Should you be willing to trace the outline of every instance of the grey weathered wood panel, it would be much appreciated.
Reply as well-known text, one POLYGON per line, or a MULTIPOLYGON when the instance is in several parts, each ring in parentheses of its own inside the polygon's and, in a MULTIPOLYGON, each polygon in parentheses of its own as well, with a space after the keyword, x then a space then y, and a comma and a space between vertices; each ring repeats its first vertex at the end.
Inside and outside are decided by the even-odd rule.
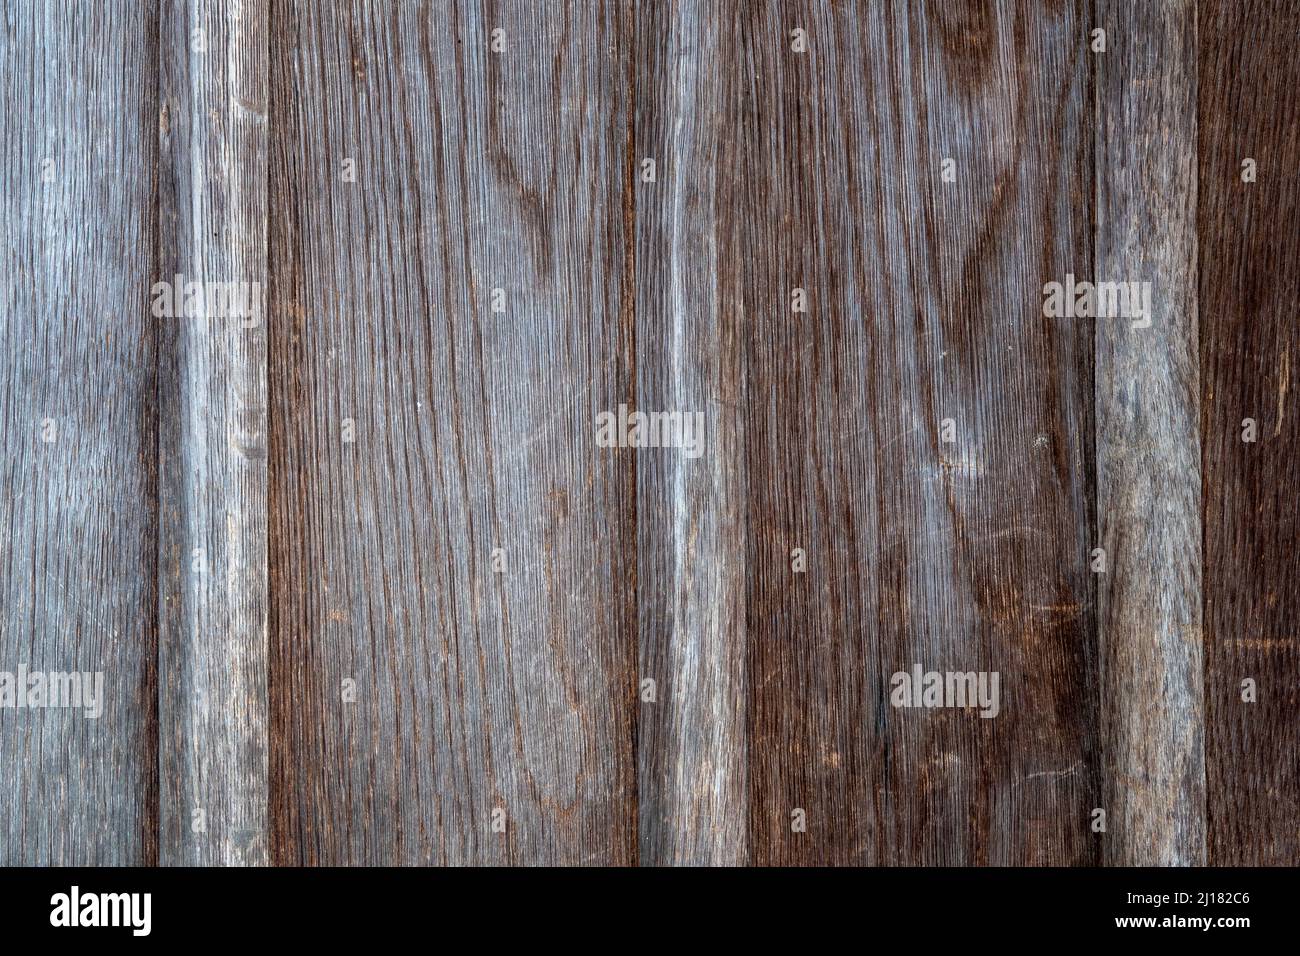
POLYGON ((1093 521, 1092 329, 1090 324, 1044 318, 1043 283, 1090 273, 1093 91, 1086 43, 1089 9, 1073 4, 768 4, 746 7, 742 149, 742 256, 752 268, 746 284, 749 648, 751 831, 755 863, 1084 863, 1097 856, 1087 817, 1097 788, 1094 584, 1087 564, 1093 521), (973 711, 892 708, 890 676, 915 664, 927 670, 998 671, 1002 712, 986 720, 973 711), (791 548, 807 549, 808 572, 792 573, 791 548), (795 287, 807 292, 808 312, 791 312, 795 287), (808 52, 792 51, 794 28, 807 31, 808 52), (944 158, 955 160, 956 181, 941 181, 944 158), (804 809, 808 831, 795 832, 790 815, 804 809), (943 442, 942 420, 953 419, 955 442, 943 442))
POLYGON ((1300 297, 1300 181, 1300 65, 1294 40, 1300 32, 1300 6, 1281 0, 1245 3, 1205 0, 1199 5, 1198 116, 1201 353, 1204 507, 1205 710, 1208 862, 1214 865, 1296 866, 1300 859, 1300 564, 1295 553, 1300 534, 1300 422, 1293 389, 1300 346, 1296 304, 1300 297), (1254 182, 1243 181, 1243 162, 1254 159, 1254 182), (1246 679, 1254 681, 1254 703, 1244 699, 1246 679), (1255 423, 1254 441, 1245 441, 1247 418, 1255 423))
POLYGON ((6 451, 0 472, 0 671, 102 672, 104 710, 95 720, 74 709, 0 709, 0 863, 69 865, 154 863, 157 854, 155 494, 155 341, 148 314, 153 223, 152 170, 156 155, 156 17, 149 4, 79 0, 69 3, 6 2, 0 10, 0 150, 5 180, 0 202, 0 437, 6 451))
POLYGON ((631 182, 626 88, 630 77, 630 7, 528 3, 423 5, 280 3, 272 22, 271 333, 272 826, 276 861, 304 863, 630 863, 636 848, 636 766, 633 751, 637 632, 632 567, 635 488, 631 453, 595 446, 595 415, 631 398, 632 302, 625 262, 631 182), (356 701, 343 701, 343 681, 355 681, 356 701), (504 52, 489 49, 496 29, 504 30, 504 52), (344 159, 355 159, 355 183, 344 179, 344 159), (504 812, 505 832, 492 829, 495 810, 504 812))
POLYGON ((267 613, 266 265, 267 119, 267 7, 261 0, 165 0, 161 6, 157 281, 186 284, 241 283, 238 308, 216 297, 177 302, 184 314, 159 316, 159 539, 160 858, 163 865, 246 865, 267 863, 267 613))
POLYGON ((676 5, 642 1, 637 5, 634 150, 636 164, 635 251, 637 408, 704 415, 702 455, 691 458, 685 449, 635 451, 638 483, 636 592, 641 632, 641 679, 655 681, 655 701, 641 701, 638 727, 640 859, 643 864, 735 865, 747 860, 745 709, 745 511, 743 459, 743 314, 737 286, 745 267, 733 239, 738 141, 732 135, 740 69, 735 61, 734 4, 715 2, 676 5), (654 182, 645 182, 644 159, 654 161, 654 182))
POLYGON ((1203 865, 1205 861, 1205 789, 1201 607, 1201 506, 1196 209, 1196 9, 1190 0, 1156 0, 1139 5, 1108 1, 1099 7, 1097 23, 1107 29, 1107 51, 1097 54, 1096 281, 1150 283, 1152 314, 1146 319, 1098 318, 1096 328, 1097 489, 1101 547, 1105 549, 1106 571, 1098 576, 1098 616, 1105 764, 1103 808, 1109 813, 1103 859, 1113 865, 1203 865))

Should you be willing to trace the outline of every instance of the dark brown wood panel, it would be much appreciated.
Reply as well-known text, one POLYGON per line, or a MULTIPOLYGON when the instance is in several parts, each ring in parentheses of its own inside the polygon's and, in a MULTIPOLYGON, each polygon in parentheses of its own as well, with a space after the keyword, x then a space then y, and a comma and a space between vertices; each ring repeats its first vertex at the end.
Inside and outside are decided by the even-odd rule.
POLYGON ((1296 865, 1300 858, 1300 569, 1295 550, 1300 537, 1300 458, 1297 454, 1300 427, 1292 391, 1300 337, 1295 305, 1300 295, 1300 180, 1300 104, 1300 66, 1294 44, 1300 29, 1300 8, 1287 2, 1206 2, 1199 6, 1198 117, 1201 361, 1203 438, 1205 691, 1208 862, 1218 865, 1296 865), (1244 182, 1247 160, 1254 160, 1254 182, 1244 182), (1246 680, 1254 682, 1254 702, 1246 702, 1246 680), (1254 422, 1254 441, 1248 441, 1247 419, 1254 422))
POLYGON ((272 157, 271 318, 272 823, 275 860, 287 863, 631 863, 636 853, 636 767, 633 751, 636 640, 632 529, 636 493, 630 453, 596 446, 595 415, 630 400, 632 306, 625 260, 631 209, 629 155, 630 12, 615 4, 476 3, 433 8, 382 2, 329 5, 279 4, 272 23, 272 117, 278 131, 272 157))
POLYGON ((1099 800, 1094 585, 1087 561, 1093 537, 1092 323, 1043 316, 1043 283, 1091 275, 1092 68, 1085 40, 1090 11, 1076 4, 769 4, 755 5, 741 26, 748 74, 741 105, 742 257, 752 271, 746 280, 749 698, 752 853, 755 863, 1088 863, 1100 853, 1088 816, 1099 800), (1001 712, 987 720, 974 709, 904 709, 891 706, 892 673, 923 671, 999 672, 1001 712), (792 571, 793 548, 807 551, 807 572, 792 571), (794 289, 805 290, 807 312, 792 311, 794 289), (807 52, 793 51, 795 29, 805 30, 807 52), (955 182, 943 182, 944 159, 954 160, 955 182), (797 832, 792 813, 805 813, 806 832, 797 832))

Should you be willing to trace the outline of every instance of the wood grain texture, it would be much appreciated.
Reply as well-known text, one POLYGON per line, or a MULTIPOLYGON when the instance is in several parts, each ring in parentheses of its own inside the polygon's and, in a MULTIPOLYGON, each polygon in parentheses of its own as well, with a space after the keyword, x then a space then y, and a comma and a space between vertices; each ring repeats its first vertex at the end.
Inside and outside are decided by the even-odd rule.
POLYGON ((1201 592, 1201 498, 1197 321, 1195 3, 1161 0, 1143 4, 1108 2, 1100 5, 1097 22, 1108 31, 1108 51, 1097 55, 1096 280, 1150 283, 1153 313, 1148 319, 1098 318, 1096 324, 1097 489, 1101 547, 1105 550, 1106 572, 1097 576, 1105 787, 1102 806, 1109 813, 1103 860, 1114 865, 1203 865, 1205 861, 1205 778, 1202 703, 1201 592))
POLYGON ((266 357, 267 25, 266 4, 258 1, 168 0, 161 6, 157 281, 171 283, 248 283, 248 295, 240 311, 212 299, 183 314, 159 317, 159 605, 160 801, 161 862, 165 865, 254 865, 267 863, 267 402, 266 357))
POLYGON ((1119 0, 553 2, 549 0, 147 0, 0 2, 0 222, 6 259, 0 286, 0 669, 103 671, 106 713, 0 708, 0 864, 1294 865, 1300 858, 1298 482, 1292 365, 1297 355, 1300 12, 1282 0, 1119 0), (1151 283, 1152 322, 1045 316, 1044 284, 1069 280, 1151 283), (894 707, 892 675, 912 670, 998 673, 999 711, 894 707), (597 415, 619 409, 704 415, 703 449, 602 447, 597 415), (253 283, 254 316, 151 314, 160 281, 253 283))
POLYGON ((1070 272, 1086 276, 1091 258, 1091 69, 1082 40, 1086 12, 1072 4, 1003 6, 765 4, 743 24, 752 76, 744 97, 744 256, 753 268, 747 284, 750 760, 752 853, 755 863, 901 864, 1086 863, 1098 852, 1087 825, 1098 771, 1093 583, 1087 565, 1092 513, 1091 325, 1044 319, 1040 288, 1070 272), (1002 711, 991 721, 973 711, 895 709, 890 703, 890 675, 918 664, 926 670, 1000 671, 1002 711), (808 572, 792 574, 791 548, 807 549, 808 572), (808 53, 792 53, 790 31, 807 30, 808 53), (808 313, 792 313, 791 289, 807 292, 808 313), (941 182, 942 159, 955 159, 956 182, 941 182), (807 833, 792 832, 795 807, 807 814, 807 833), (955 443, 940 440, 943 419, 955 423, 955 443))
POLYGON ((642 864, 737 865, 747 860, 745 696, 745 487, 743 453, 743 311, 738 282, 746 266, 734 241, 739 145, 733 135, 737 84, 734 5, 712 2, 696 4, 641 3, 637 6, 634 157, 637 163, 635 255, 637 407, 645 411, 677 411, 704 414, 704 454, 696 459, 672 449, 637 451, 637 597, 640 625, 641 679, 655 681, 654 701, 642 700, 638 727, 640 854, 642 864), (641 182, 644 158, 655 162, 655 182, 641 182))
POLYGON ((0 472, 0 669, 103 674, 103 713, 89 720, 82 709, 0 709, 0 864, 136 865, 156 862, 157 755, 155 526, 155 340, 147 315, 153 227, 152 167, 156 157, 156 17, 146 4, 80 1, 68 3, 5 2, 0 8, 0 147, 6 183, 0 193, 0 438, 6 451, 0 472))
POLYGON ((1204 526, 1205 707, 1208 863, 1219 865, 1295 865, 1300 858, 1300 699, 1300 568, 1295 553, 1300 534, 1298 420, 1292 391, 1300 338, 1295 306, 1300 295, 1300 234, 1295 227, 1300 209, 1300 109, 1296 97, 1300 76, 1294 41, 1300 29, 1300 8, 1285 2, 1230 3, 1207 0, 1199 5, 1198 113, 1200 284, 1204 526), (1256 682, 1257 702, 1243 702, 1242 680, 1256 682), (1242 162, 1256 161, 1256 182, 1242 181, 1242 162), (1243 442, 1245 419, 1256 422, 1256 441, 1243 442))
POLYGON ((636 853, 636 769, 633 742, 637 632, 631 533, 636 491, 630 453, 595 446, 594 415, 631 399, 632 302, 626 265, 631 179, 626 88, 631 75, 629 14, 617 5, 506 3, 427 5, 282 3, 273 21, 273 120, 278 131, 273 159, 272 292, 272 823, 276 861, 300 863, 631 863, 636 853), (342 179, 344 158, 356 159, 356 183, 342 179), (343 680, 355 680, 356 702, 342 703, 343 680), (504 312, 493 312, 493 289, 503 289, 504 312), (505 50, 489 49, 498 28, 505 50))

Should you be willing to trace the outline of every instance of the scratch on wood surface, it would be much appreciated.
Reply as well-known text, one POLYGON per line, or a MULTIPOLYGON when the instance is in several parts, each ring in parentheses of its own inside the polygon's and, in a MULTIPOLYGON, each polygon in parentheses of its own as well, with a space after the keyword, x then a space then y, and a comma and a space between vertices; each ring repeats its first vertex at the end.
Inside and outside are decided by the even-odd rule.
POLYGON ((1278 357, 1278 381, 1277 418, 1273 434, 1274 438, 1280 436, 1283 427, 1285 416, 1285 407, 1286 397, 1289 385, 1289 344, 1284 344, 1278 357))

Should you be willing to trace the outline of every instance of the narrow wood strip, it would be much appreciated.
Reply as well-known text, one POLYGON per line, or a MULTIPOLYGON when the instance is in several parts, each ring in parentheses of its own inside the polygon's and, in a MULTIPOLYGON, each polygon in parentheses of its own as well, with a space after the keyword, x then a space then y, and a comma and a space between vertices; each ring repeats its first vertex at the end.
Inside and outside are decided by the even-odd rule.
POLYGON ((150 5, 116 0, 79 0, 67 3, 5 3, 0 17, 0 243, 0 489, 0 672, 85 674, 75 687, 61 682, 60 700, 91 705, 19 710, 17 694, 35 687, 25 679, 0 709, 0 865, 143 865, 157 862, 156 471, 155 341, 148 300, 153 239, 153 176, 156 153, 157 19, 150 5))
POLYGON ((1199 5, 1199 215, 1204 534, 1206 754, 1208 862, 1213 865, 1296 865, 1300 860, 1300 606, 1300 567, 1295 548, 1300 536, 1300 423, 1294 392, 1300 336, 1295 307, 1300 295, 1300 181, 1296 180, 1300 162, 1300 64, 1294 45, 1300 30, 1300 8, 1283 0, 1247 3, 1205 0, 1199 5), (1254 161, 1253 182, 1243 181, 1247 159, 1254 161), (1253 696, 1242 682, 1253 681, 1253 696))
POLYGON ((166 865, 254 865, 267 863, 267 551, 266 326, 267 14, 262 0, 233 4, 211 0, 167 0, 162 4, 161 41, 159 240, 154 310, 160 329, 159 380, 159 486, 161 862, 166 865))
POLYGON ((745 540, 742 313, 736 290, 746 265, 738 256, 733 239, 738 147, 733 132, 738 68, 733 4, 711 2, 685 5, 640 3, 636 28, 635 126, 636 198, 636 409, 702 416, 699 451, 673 449, 636 451, 638 498, 636 511, 642 682, 639 729, 640 860, 645 864, 736 865, 747 860, 744 664, 745 540))
POLYGON ((1133 302, 1142 313, 1144 287, 1149 290, 1150 315, 1098 318, 1096 380, 1098 515, 1106 566, 1098 581, 1107 825, 1104 860, 1111 865, 1203 865, 1205 861, 1205 807, 1201 622, 1201 511, 1196 274, 1196 10, 1190 0, 1164 0, 1139 6, 1106 0, 1096 22, 1107 31, 1107 50, 1097 54, 1096 281, 1139 284, 1133 302))

